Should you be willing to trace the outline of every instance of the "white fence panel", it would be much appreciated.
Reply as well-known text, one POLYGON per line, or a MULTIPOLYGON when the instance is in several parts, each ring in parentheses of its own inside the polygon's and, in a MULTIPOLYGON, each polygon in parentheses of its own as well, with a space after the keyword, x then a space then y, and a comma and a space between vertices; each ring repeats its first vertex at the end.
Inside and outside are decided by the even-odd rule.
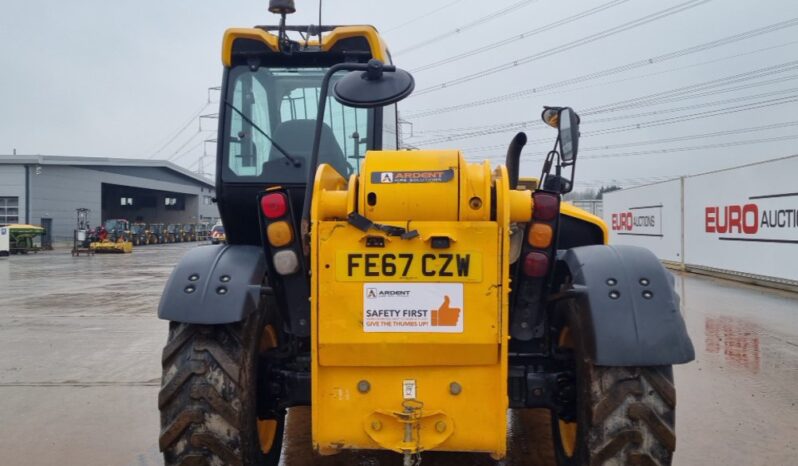
POLYGON ((610 232, 610 243, 634 245, 649 248, 661 259, 674 262, 682 262, 682 248, 681 179, 675 180, 610 192, 603 195, 603 206, 604 218, 610 232))
POLYGON ((685 263, 690 265, 787 280, 798 281, 798 157, 791 157, 685 178, 685 263))

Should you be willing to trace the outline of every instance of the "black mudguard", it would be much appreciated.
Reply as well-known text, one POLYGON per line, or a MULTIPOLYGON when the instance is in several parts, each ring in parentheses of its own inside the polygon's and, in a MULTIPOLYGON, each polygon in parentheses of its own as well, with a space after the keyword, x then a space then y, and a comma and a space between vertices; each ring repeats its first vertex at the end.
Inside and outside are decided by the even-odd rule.
POLYGON ((569 249, 561 256, 568 268, 573 282, 572 298, 578 301, 579 317, 587 338, 591 339, 587 346, 593 363, 604 366, 644 366, 681 364, 694 360, 694 349, 679 308, 679 298, 674 289, 674 279, 671 273, 665 269, 653 253, 646 249, 632 246, 591 245, 569 249))
POLYGON ((260 247, 244 245, 199 246, 185 254, 173 271, 167 283, 159 304, 158 316, 162 319, 186 323, 205 324, 223 324, 241 321, 261 306, 261 291, 266 273, 266 265, 264 253, 260 247))

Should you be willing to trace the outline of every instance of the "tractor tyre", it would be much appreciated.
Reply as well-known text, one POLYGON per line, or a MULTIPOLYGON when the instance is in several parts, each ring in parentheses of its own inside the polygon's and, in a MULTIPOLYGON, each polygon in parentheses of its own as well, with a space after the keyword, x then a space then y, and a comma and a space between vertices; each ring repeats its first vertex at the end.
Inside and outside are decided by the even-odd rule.
POLYGON ((258 384, 262 395, 268 381, 258 374, 260 354, 277 345, 276 333, 265 317, 265 312, 255 312, 243 322, 221 325, 199 325, 171 322, 168 340, 162 355, 163 375, 158 401, 161 417, 159 444, 166 466, 191 465, 254 465, 277 466, 280 460, 285 419, 285 410, 273 411, 258 406, 258 384))
POLYGON ((575 387, 576 396, 574 413, 564 419, 552 411, 552 425, 555 455, 559 466, 596 466, 601 465, 622 466, 626 465, 661 466, 671 465, 675 442, 675 411, 676 397, 671 366, 628 367, 597 366, 587 357, 585 333, 582 329, 576 303, 568 302, 560 305, 557 314, 566 318, 557 325, 559 334, 558 342, 561 350, 573 353, 576 374, 575 387))

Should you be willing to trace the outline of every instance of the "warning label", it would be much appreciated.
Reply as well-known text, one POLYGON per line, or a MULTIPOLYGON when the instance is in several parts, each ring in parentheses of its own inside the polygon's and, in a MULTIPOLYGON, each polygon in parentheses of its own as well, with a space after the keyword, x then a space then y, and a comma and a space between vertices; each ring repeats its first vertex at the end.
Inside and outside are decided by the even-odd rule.
POLYGON ((413 332, 462 333, 464 317, 463 300, 463 283, 364 283, 364 313, 363 324, 365 332, 413 332))
POLYGON ((437 183, 448 182, 454 178, 454 170, 448 169, 446 170, 424 171, 408 171, 386 172, 372 172, 371 177, 371 182, 376 184, 409 183, 437 183))

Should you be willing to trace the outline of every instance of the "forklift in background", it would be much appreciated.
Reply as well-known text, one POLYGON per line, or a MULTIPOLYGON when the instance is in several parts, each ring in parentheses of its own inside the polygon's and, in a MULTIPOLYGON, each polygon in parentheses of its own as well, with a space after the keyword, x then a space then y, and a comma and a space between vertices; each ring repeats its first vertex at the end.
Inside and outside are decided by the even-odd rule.
POLYGON ((78 208, 76 211, 76 227, 73 233, 73 247, 70 254, 74 257, 82 255, 94 255, 95 250, 90 247, 92 240, 90 235, 92 233, 88 218, 89 217, 90 209, 84 208, 78 208))

